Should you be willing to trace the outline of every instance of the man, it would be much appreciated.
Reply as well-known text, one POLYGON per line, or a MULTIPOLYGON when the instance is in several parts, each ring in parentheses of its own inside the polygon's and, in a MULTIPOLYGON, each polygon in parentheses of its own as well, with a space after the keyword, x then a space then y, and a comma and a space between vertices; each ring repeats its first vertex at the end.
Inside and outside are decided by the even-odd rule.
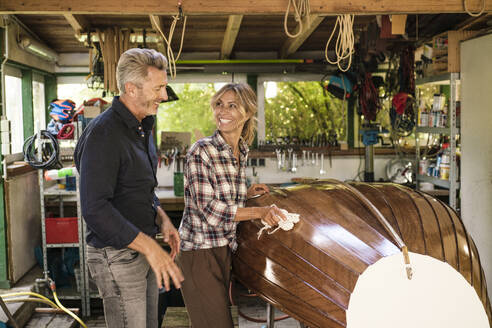
POLYGON ((169 290, 169 277, 179 289, 183 276, 173 261, 179 250, 180 238, 169 218, 161 208, 154 192, 157 182, 156 177, 157 157, 152 135, 152 129, 159 104, 167 99, 166 87, 167 83, 166 69, 167 61, 163 55, 152 49, 131 49, 123 53, 118 63, 116 74, 120 97, 115 97, 110 108, 90 122, 79 140, 74 155, 77 168, 80 173, 80 196, 83 216, 87 226, 87 263, 103 300, 107 328, 123 328, 158 327, 158 288, 169 290), (171 247, 171 255, 164 251, 153 238, 159 229, 171 247))

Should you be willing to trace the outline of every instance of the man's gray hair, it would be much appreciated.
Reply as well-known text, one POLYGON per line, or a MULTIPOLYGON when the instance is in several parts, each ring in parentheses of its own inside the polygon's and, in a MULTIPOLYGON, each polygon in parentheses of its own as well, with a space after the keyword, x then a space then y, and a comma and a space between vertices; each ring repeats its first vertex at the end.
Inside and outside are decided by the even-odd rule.
POLYGON ((168 62, 165 56, 153 49, 147 49, 133 48, 124 52, 119 59, 116 72, 117 85, 121 95, 125 93, 125 83, 130 82, 140 87, 143 83, 148 74, 148 67, 154 67, 160 70, 166 70, 167 68, 168 62))

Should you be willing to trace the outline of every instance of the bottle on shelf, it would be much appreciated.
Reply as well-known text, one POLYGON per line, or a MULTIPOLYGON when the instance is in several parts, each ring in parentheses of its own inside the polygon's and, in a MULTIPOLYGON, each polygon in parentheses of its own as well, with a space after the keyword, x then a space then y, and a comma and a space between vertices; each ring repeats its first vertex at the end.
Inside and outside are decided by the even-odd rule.
POLYGON ((440 179, 445 180, 449 180, 450 166, 451 159, 451 155, 449 147, 449 143, 445 143, 442 147, 442 152, 440 157, 439 174, 440 179))
POLYGON ((76 167, 66 167, 68 168, 56 169, 48 170, 44 172, 44 179, 47 181, 65 179, 65 177, 75 176, 77 173, 76 167))

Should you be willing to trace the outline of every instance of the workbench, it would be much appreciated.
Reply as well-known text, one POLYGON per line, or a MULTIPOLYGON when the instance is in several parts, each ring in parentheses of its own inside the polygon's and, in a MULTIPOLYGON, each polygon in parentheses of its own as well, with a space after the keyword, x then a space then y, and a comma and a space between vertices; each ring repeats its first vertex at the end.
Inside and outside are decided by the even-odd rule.
POLYGON ((174 195, 173 187, 160 187, 156 189, 156 194, 164 211, 168 212, 171 211, 173 212, 176 211, 182 212, 184 209, 184 197, 178 197, 174 195))

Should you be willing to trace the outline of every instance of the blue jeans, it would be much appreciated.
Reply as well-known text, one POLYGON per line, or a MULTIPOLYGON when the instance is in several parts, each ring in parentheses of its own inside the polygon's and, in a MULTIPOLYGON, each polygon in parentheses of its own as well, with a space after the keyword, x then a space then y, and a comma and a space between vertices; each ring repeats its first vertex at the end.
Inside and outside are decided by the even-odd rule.
POLYGON ((103 301, 105 317, 107 328, 158 328, 158 289, 155 275, 144 255, 128 248, 118 250, 112 247, 97 248, 87 245, 87 262, 91 275, 95 281, 103 301))

